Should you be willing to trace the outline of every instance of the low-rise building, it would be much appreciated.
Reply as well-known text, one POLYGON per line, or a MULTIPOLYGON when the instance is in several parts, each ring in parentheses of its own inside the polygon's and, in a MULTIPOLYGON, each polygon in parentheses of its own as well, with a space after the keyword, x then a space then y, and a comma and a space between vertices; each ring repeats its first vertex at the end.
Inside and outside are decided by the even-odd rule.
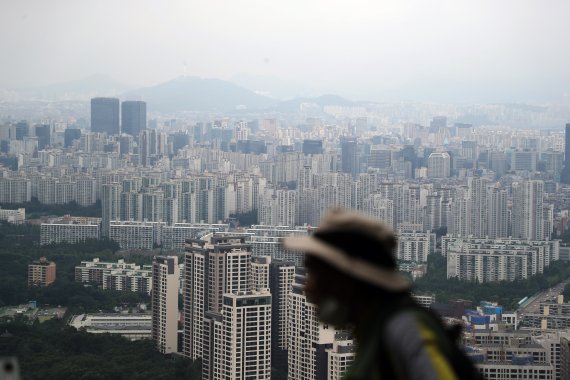
POLYGON ((528 313, 523 316, 522 321, 523 327, 527 329, 554 330, 563 330, 570 329, 570 303, 564 301, 563 295, 560 295, 554 300, 539 303, 539 313, 528 313))
POLYGON ((82 261, 80 265, 75 267, 75 282, 86 282, 101 285, 103 289, 109 290, 130 291, 150 294, 152 286, 152 265, 146 265, 140 266, 133 263, 125 263, 122 258, 116 262, 100 262, 97 257, 91 261, 82 261))
POLYGON ((128 270, 111 270, 103 272, 103 282, 102 287, 106 290, 129 291, 150 294, 152 287, 152 265, 144 266, 142 269, 128 270))
POLYGON ((115 314, 82 314, 73 317, 69 324, 76 329, 84 329, 86 332, 94 334, 106 334, 119 335, 131 340, 147 339, 151 339, 152 321, 152 316, 150 313, 130 314, 117 313, 115 314))
POLYGON ((429 309, 431 305, 432 304, 436 302, 436 298, 435 295, 428 295, 412 294, 413 299, 420 305, 424 307, 429 309))
POLYGON ((25 222, 25 208, 20 208, 15 210, 7 209, 1 209, 0 207, 0 221, 7 221, 8 223, 17 224, 21 224, 25 222))
POLYGON ((484 329, 482 330, 473 330, 468 335, 471 341, 466 347, 467 354, 486 379, 503 379, 507 380, 514 379, 555 379, 555 368, 549 360, 549 351, 537 343, 529 332, 484 329))
POLYGON ((37 286, 46 287, 52 284, 56 279, 56 266, 55 262, 50 262, 44 256, 38 260, 34 261, 28 265, 28 286, 37 286))

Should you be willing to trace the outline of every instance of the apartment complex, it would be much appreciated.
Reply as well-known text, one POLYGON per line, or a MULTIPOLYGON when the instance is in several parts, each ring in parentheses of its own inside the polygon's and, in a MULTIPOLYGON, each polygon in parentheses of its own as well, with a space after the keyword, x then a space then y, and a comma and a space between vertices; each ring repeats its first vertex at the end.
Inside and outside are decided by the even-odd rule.
POLYGON ((461 280, 485 282, 494 281, 525 279, 533 275, 541 273, 554 261, 559 260, 559 241, 555 240, 538 241, 506 238, 502 239, 475 238, 471 237, 464 238, 448 235, 442 238, 442 253, 447 259, 447 278, 455 277, 461 280))
POLYGON ((133 263, 125 263, 124 259, 120 259, 116 262, 101 262, 97 257, 91 261, 82 261, 79 266, 75 266, 75 282, 85 282, 95 284, 100 286, 106 290, 129 291, 151 294, 152 286, 152 265, 137 265, 133 263))
POLYGON ((80 218, 67 216, 62 218, 50 221, 49 223, 42 223, 40 229, 40 244, 45 245, 55 243, 61 243, 76 244, 91 239, 100 239, 100 218, 80 218))

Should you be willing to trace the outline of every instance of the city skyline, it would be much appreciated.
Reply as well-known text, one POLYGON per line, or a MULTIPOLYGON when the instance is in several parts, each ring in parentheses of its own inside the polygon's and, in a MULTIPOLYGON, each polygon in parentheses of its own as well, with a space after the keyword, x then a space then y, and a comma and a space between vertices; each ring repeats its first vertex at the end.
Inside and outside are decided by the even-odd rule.
POLYGON ((338 380, 369 377, 434 377, 453 372, 462 378, 521 379, 570 380, 570 86, 569 1, 520 0, 461 2, 450 0, 364 0, 216 1, 102 0, 95 2, 24 0, 0 3, 0 50, 4 53, 0 83, 0 378, 11 368, 24 378, 152 378, 220 380, 338 380), (399 278, 398 286, 382 278, 399 278))

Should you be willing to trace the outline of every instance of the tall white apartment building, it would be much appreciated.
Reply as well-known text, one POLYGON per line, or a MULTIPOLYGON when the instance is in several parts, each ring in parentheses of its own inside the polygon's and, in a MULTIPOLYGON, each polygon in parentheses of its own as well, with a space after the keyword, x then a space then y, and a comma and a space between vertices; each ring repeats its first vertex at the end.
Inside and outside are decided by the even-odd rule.
POLYGON ((143 220, 154 222, 164 222, 164 192, 157 190, 146 193, 142 193, 142 216, 143 220))
POLYGON ((356 203, 357 197, 353 197, 356 187, 356 185, 351 174, 335 172, 336 173, 322 173, 314 175, 314 185, 316 190, 313 207, 316 211, 315 217, 317 222, 321 220, 331 207, 349 208, 356 208, 356 203))
POLYGON ((531 180, 527 181, 516 182, 512 184, 513 205, 512 208, 512 229, 513 237, 518 238, 532 240, 543 240, 550 237, 544 237, 544 217, 543 210, 544 182, 539 180, 531 180))
POLYGON ((249 136, 249 131, 248 122, 246 121, 241 121, 236 124, 235 129, 235 134, 236 140, 247 140, 249 136))
POLYGON ((488 224, 487 231, 489 238, 504 238, 508 237, 508 204, 507 191, 497 186, 492 186, 487 189, 487 205, 486 209, 488 214, 487 219, 488 224))
POLYGON ((409 261, 420 263, 426 263, 429 255, 429 254, 433 253, 435 249, 436 237, 434 233, 417 231, 399 231, 397 238, 397 256, 398 260, 409 261))
POLYGON ((416 186, 410 186, 409 184, 385 182, 378 185, 378 193, 384 197, 392 201, 392 207, 394 212, 392 228, 397 229, 400 224, 404 223, 423 224, 422 215, 422 210, 420 201, 421 189, 416 186))
POLYGON ((221 312, 221 323, 217 323, 214 327, 214 343, 211 378, 215 380, 231 379, 240 380, 254 379, 267 380, 271 379, 271 295, 268 291, 262 292, 249 292, 228 293, 223 296, 223 304, 221 312))
POLYGON ((86 177, 75 177, 76 189, 76 196, 75 200, 77 204, 84 207, 92 205, 96 203, 96 180, 92 178, 86 177))
POLYGON ((296 216, 298 196, 297 191, 293 190, 275 189, 266 188, 263 194, 260 195, 259 199, 259 203, 257 207, 258 211, 258 219, 260 224, 286 226, 294 227, 297 218, 296 216))
POLYGON ((267 290, 268 292, 270 288, 270 266, 272 261, 270 256, 263 256, 259 257, 252 257, 251 266, 251 270, 250 289, 258 292, 267 290))
POLYGON ((487 179, 475 176, 468 178, 469 211, 468 215, 469 233, 477 237, 483 237, 487 236, 488 232, 487 185, 488 187, 487 179))
POLYGON ((30 179, 17 177, 13 178, 4 178, 0 177, 0 203, 19 203, 30 202, 32 195, 32 184, 30 179))
POLYGON ((174 353, 178 351, 178 294, 179 274, 178 257, 174 256, 156 256, 153 261, 153 268, 152 272, 153 276, 151 297, 152 319, 152 336, 156 349, 163 354, 174 353))
POLYGON ((71 182, 71 180, 66 180, 58 180, 55 185, 55 204, 66 204, 76 200, 76 186, 75 182, 71 182))
POLYGON ((136 192, 130 191, 128 192, 122 192, 120 195, 120 220, 131 221, 138 221, 143 220, 143 194, 136 192))
POLYGON ((444 226, 447 226, 447 215, 444 214, 447 212, 446 207, 441 195, 437 194, 431 194, 426 197, 426 208, 424 220, 424 230, 430 230, 432 231, 444 226))
POLYGON ((336 334, 331 348, 326 349, 328 358, 327 371, 327 380, 342 380, 350 367, 354 361, 356 353, 356 346, 351 335, 346 333, 341 332, 336 334))
POLYGON ((272 297, 272 366, 281 369, 287 369, 287 352, 288 330, 288 309, 289 305, 288 298, 292 289, 295 273, 295 263, 278 260, 272 260, 270 267, 270 289, 272 297))
POLYGON ((305 273, 303 269, 297 268, 293 285, 289 295, 288 316, 288 342, 287 346, 288 354, 288 380, 320 380, 319 374, 326 374, 328 370, 326 350, 334 341, 336 331, 332 326, 324 325, 319 322, 317 312, 317 306, 307 301, 304 289, 304 281, 305 273))
POLYGON ((110 235, 110 227, 111 221, 120 220, 121 212, 121 200, 120 196, 121 192, 121 187, 118 183, 102 184, 102 195, 101 199, 102 211, 102 222, 101 235, 108 238, 110 235))
POLYGON ((447 152, 434 152, 429 155, 428 160, 427 172, 428 178, 446 178, 450 176, 451 172, 451 158, 447 152))
POLYGON ((313 225, 318 225, 319 221, 317 218, 318 216, 316 211, 314 208, 315 201, 317 198, 317 190, 312 188, 302 188, 298 190, 297 214, 296 223, 300 225, 304 224, 313 225))
POLYGON ((81 223, 71 221, 67 222, 61 221, 63 222, 46 223, 42 223, 40 229, 40 245, 45 245, 53 243, 66 243, 73 244, 82 242, 89 239, 99 239, 100 235, 100 224, 91 222, 81 223))
POLYGON ((457 187, 454 192, 454 196, 452 200, 449 218, 448 229, 449 233, 458 236, 468 236, 470 232, 470 217, 471 203, 468 196, 468 188, 464 187, 457 187))
POLYGON ((375 219, 380 220, 392 227, 395 224, 393 219, 394 215, 393 203, 390 199, 384 198, 384 196, 380 194, 372 194, 365 198, 364 198, 361 211, 366 214, 375 219))
POLYGON ((52 177, 44 176, 37 178, 37 197, 39 202, 43 204, 50 205, 56 204, 56 185, 57 179, 52 177))
POLYGON ((544 269, 549 266, 551 262, 559 259, 559 241, 533 241, 518 239, 511 239, 465 238, 448 235, 442 238, 442 252, 447 258, 447 278, 456 277, 462 280, 482 282, 525 279, 536 274, 543 273, 544 269))
POLYGON ((188 239, 185 256, 184 303, 184 319, 183 354, 194 360, 202 358, 203 378, 208 379, 212 377, 211 368, 212 348, 210 342, 212 330, 206 328, 206 313, 221 313, 224 294, 233 294, 250 291, 251 271, 251 253, 250 246, 245 243, 245 237, 237 235, 223 235, 209 234, 200 239, 188 239))

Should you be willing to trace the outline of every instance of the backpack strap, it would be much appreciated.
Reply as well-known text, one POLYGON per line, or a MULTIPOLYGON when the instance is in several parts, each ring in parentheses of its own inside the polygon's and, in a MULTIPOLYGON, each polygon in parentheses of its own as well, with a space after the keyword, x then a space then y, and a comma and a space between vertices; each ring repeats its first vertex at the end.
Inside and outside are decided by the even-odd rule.
POLYGON ((461 327, 456 325, 448 329, 443 324, 440 318, 431 311, 418 306, 414 310, 415 315, 419 319, 420 323, 423 323, 434 331, 437 339, 438 344, 441 349, 443 354, 451 365, 456 373, 458 378, 463 379, 483 380, 483 377, 475 366, 458 346, 458 340, 462 331, 461 327))

